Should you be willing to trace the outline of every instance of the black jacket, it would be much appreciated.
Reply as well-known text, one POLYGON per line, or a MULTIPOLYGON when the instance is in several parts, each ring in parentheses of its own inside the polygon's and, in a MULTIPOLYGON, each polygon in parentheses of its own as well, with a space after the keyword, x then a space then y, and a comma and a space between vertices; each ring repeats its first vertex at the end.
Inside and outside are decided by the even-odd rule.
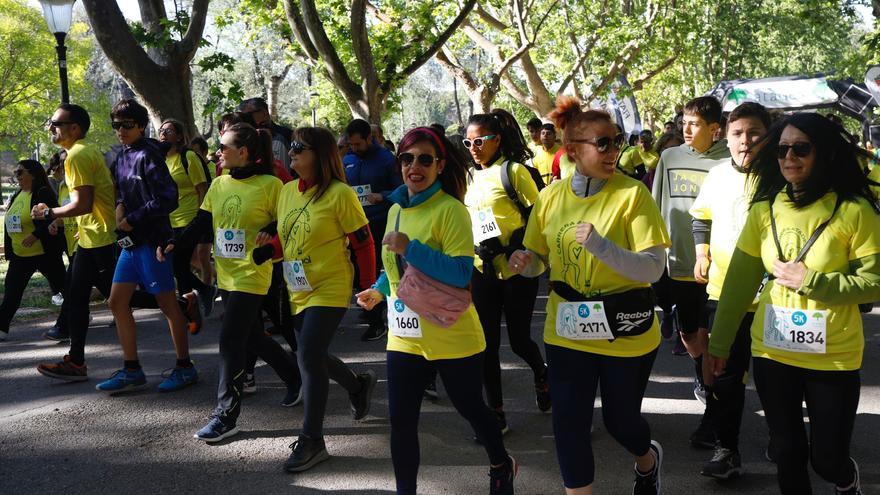
MULTIPOLYGON (((60 255, 66 248, 65 236, 63 227, 59 228, 57 235, 51 235, 48 229, 51 222, 46 220, 37 220, 33 220, 34 228, 33 235, 38 238, 42 245, 45 254, 55 254, 60 255)), ((30 204, 31 208, 40 203, 44 203, 51 208, 59 207, 57 196, 51 187, 45 186, 38 190, 32 191, 32 195, 30 204)), ((4 228, 4 255, 7 260, 11 260, 16 256, 13 250, 13 245, 10 237, 4 228)), ((20 188, 14 194, 8 204, 12 204, 21 192, 20 188)), ((25 214, 31 214, 29 209, 25 214)))

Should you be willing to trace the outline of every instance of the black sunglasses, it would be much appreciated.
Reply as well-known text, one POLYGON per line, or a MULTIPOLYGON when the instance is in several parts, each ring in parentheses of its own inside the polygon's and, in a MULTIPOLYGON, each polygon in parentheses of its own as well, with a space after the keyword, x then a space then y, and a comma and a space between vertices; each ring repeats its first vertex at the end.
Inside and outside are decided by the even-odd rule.
POLYGON ((787 155, 790 148, 796 157, 804 158, 809 155, 812 150, 812 144, 808 142, 798 142, 790 145, 786 144, 778 144, 777 155, 779 159, 784 159, 787 155))
POLYGON ((118 122, 120 121, 114 121, 110 123, 113 130, 118 130, 121 128, 128 130, 135 128, 138 125, 134 122, 130 121, 118 122))
POLYGON ((58 121, 50 119, 48 119, 45 124, 47 128, 52 127, 59 128, 65 125, 69 125, 75 123, 71 121, 58 121))
POLYGON ((16 177, 20 177, 26 170, 22 168, 17 168, 13 172, 16 177))
POLYGON ((295 154, 299 154, 306 150, 312 149, 312 147, 308 146, 303 143, 297 141, 293 141, 290 146, 290 150, 295 154))
POLYGON ((612 144, 615 148, 619 149, 625 144, 625 136, 622 134, 617 134, 614 138, 607 137, 603 137, 588 139, 568 139, 567 142, 572 143, 584 143, 594 145, 600 153, 606 153, 612 144))
POLYGON ((230 146, 225 144, 221 142, 219 145, 218 150, 221 152, 231 149, 235 150, 239 149, 238 147, 230 146))
POLYGON ((160 129, 159 134, 162 135, 172 135, 177 134, 177 132, 175 128, 171 127, 165 127, 167 128, 160 129))
POLYGON ((399 162, 404 166, 410 166, 416 160, 421 166, 428 167, 432 165, 438 158, 432 155, 426 153, 416 156, 411 153, 399 153, 398 158, 399 162))

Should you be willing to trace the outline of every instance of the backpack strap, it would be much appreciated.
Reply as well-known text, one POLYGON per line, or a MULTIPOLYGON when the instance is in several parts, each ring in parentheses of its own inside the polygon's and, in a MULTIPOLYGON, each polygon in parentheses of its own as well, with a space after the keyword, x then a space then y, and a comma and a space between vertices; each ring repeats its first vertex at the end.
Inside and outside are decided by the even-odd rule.
POLYGON ((528 220, 529 209, 522 204, 516 190, 512 184, 510 177, 510 170, 513 164, 508 160, 503 164, 501 166, 500 175, 501 183, 507 195, 514 203, 522 215, 524 222, 528 220))

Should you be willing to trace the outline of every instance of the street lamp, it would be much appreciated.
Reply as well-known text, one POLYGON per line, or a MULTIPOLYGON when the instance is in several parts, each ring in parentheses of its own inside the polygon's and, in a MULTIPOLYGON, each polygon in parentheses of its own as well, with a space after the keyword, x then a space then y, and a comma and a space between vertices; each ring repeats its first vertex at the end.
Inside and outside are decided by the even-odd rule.
POLYGON ((73 6, 76 0, 39 0, 43 10, 43 14, 50 31, 55 36, 61 86, 62 103, 69 103, 69 98, 66 55, 65 37, 71 26, 73 6))

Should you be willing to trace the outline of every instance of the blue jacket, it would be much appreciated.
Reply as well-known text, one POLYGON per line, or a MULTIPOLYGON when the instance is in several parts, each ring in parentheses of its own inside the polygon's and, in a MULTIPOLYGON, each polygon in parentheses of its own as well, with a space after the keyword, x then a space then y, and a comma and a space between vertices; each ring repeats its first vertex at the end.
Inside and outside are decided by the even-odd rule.
POLYGON ((369 222, 384 222, 392 204, 389 197, 394 190, 403 183, 402 176, 393 154, 383 147, 373 144, 363 157, 350 152, 343 157, 343 163, 347 180, 350 186, 365 185, 370 184, 372 192, 381 194, 385 200, 381 203, 365 206, 364 210, 369 222))
POLYGON ((157 140, 144 138, 129 146, 124 146, 115 159, 111 167, 111 173, 116 189, 116 206, 122 204, 125 209, 125 217, 134 230, 129 234, 137 244, 161 245, 172 237, 172 231, 169 214, 178 207, 178 189, 170 174, 164 159, 165 151, 157 140))

